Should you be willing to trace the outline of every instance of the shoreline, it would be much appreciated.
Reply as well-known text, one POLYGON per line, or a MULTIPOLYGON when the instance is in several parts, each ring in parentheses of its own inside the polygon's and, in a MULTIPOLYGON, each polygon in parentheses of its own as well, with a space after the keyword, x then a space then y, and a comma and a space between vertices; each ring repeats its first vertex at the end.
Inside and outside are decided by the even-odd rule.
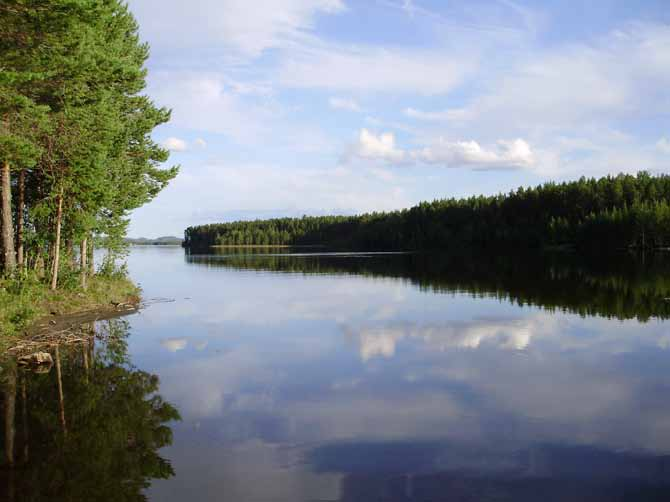
POLYGON ((90 281, 87 291, 80 289, 50 291, 46 285, 27 280, 23 283, 12 281, 0 281, 0 354, 6 354, 14 345, 61 332, 66 332, 82 324, 136 312, 140 307, 141 300, 139 288, 127 278, 94 276, 90 281))
POLYGON ((58 346, 75 344, 83 341, 82 334, 86 329, 86 325, 100 321, 119 318, 136 313, 141 309, 140 301, 132 303, 124 303, 112 306, 106 306, 91 310, 41 318, 31 324, 22 335, 17 337, 9 342, 7 347, 2 349, 2 356, 19 357, 42 351, 48 351, 58 346))

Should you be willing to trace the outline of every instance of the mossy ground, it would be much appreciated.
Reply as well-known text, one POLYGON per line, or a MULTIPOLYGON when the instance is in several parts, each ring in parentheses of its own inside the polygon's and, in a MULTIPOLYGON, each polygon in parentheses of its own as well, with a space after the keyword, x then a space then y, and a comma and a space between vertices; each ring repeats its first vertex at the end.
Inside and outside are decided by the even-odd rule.
POLYGON ((31 277, 20 280, 0 279, 0 352, 5 344, 22 336, 31 323, 47 315, 63 315, 92 310, 109 308, 112 303, 139 302, 139 289, 126 277, 119 274, 110 276, 98 275, 89 278, 89 288, 85 291, 79 287, 71 285, 52 292, 45 283, 31 277))

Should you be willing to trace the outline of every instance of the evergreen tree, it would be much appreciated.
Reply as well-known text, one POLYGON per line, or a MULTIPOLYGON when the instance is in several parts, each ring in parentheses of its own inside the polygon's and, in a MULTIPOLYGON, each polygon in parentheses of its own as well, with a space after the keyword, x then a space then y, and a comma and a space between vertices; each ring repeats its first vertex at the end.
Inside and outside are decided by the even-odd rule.
POLYGON ((0 138, 0 162, 2 177, 1 225, 4 273, 13 273, 17 259, 22 267, 29 264, 36 268, 47 262, 51 287, 57 288, 60 269, 66 265, 61 256, 64 252, 72 259, 74 243, 79 243, 81 285, 85 287, 91 259, 91 244, 96 235, 114 253, 121 251, 129 212, 151 200, 177 173, 177 168, 162 170, 160 166, 169 155, 150 139, 154 127, 169 120, 169 111, 155 106, 149 98, 140 94, 145 85, 148 45, 140 43, 137 23, 122 0, 7 0, 0 5, 0 138), (16 196, 12 196, 12 173, 16 173, 16 196), (13 213, 12 202, 15 198, 17 208, 13 213))

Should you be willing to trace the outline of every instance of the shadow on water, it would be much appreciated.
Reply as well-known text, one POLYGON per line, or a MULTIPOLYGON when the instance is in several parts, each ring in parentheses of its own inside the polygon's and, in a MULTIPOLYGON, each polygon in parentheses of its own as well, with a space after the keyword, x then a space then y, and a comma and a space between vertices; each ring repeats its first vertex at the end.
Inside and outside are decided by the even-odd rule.
POLYGON ((136 501, 147 500, 143 492, 150 484, 152 479, 167 479, 174 475, 170 462, 159 455, 158 450, 172 443, 172 432, 168 423, 180 419, 178 411, 158 394, 159 384, 158 377, 135 368, 130 364, 127 352, 128 322, 122 319, 113 319, 83 326, 86 341, 65 346, 44 348, 52 355, 55 364, 30 368, 19 365, 16 359, 6 359, 1 362, 1 374, 3 418, 2 445, 3 455, 0 470, 0 499, 12 501, 49 500, 56 501, 82 501, 97 500, 136 501))
POLYGON ((437 293, 467 293, 477 297, 491 297, 521 305, 534 305, 550 311, 563 311, 589 316, 646 321, 652 318, 670 319, 670 255, 664 253, 643 257, 624 253, 606 256, 590 257, 569 253, 552 253, 523 256, 431 253, 330 253, 308 254, 287 252, 275 253, 269 250, 218 249, 210 255, 184 255, 188 263, 210 267, 226 267, 231 269, 306 274, 343 274, 379 278, 391 278, 408 281, 422 289, 437 293))
POLYGON ((491 443, 477 446, 452 442, 400 443, 366 443, 328 445, 314 450, 308 455, 311 462, 319 472, 336 472, 344 474, 341 484, 341 502, 360 502, 372 500, 382 500, 392 502, 425 501, 493 501, 530 502, 540 500, 553 502, 596 501, 661 501, 670 499, 670 456, 657 456, 604 450, 593 447, 540 444, 527 448, 518 448, 513 445, 491 443))

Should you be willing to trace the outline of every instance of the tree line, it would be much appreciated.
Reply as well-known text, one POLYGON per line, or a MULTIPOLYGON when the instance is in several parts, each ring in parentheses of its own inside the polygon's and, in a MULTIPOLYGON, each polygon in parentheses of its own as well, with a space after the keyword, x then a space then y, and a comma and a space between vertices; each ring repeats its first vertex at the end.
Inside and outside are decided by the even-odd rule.
POLYGON ((644 171, 635 175, 606 176, 599 179, 583 177, 576 181, 559 183, 550 182, 533 188, 520 188, 507 194, 459 199, 452 198, 425 202, 406 210, 350 216, 326 216, 231 222, 190 227, 185 232, 185 248, 200 249, 216 245, 315 245, 362 250, 433 250, 460 247, 483 249, 497 249, 501 247, 532 248, 569 245, 584 249, 656 248, 670 246, 670 175, 653 176, 644 171))
POLYGON ((33 269, 55 289, 64 270, 72 270, 81 277, 81 284, 85 289, 87 276, 93 271, 93 240, 98 241, 113 253, 122 249, 130 211, 148 202, 177 174, 177 168, 161 169, 159 165, 167 160, 169 153, 150 138, 153 128, 169 120, 170 111, 156 106, 143 92, 147 72, 144 66, 149 54, 149 46, 140 42, 137 23, 123 0, 3 0, 0 4, 0 226, 1 272, 7 276, 16 276, 33 269))

